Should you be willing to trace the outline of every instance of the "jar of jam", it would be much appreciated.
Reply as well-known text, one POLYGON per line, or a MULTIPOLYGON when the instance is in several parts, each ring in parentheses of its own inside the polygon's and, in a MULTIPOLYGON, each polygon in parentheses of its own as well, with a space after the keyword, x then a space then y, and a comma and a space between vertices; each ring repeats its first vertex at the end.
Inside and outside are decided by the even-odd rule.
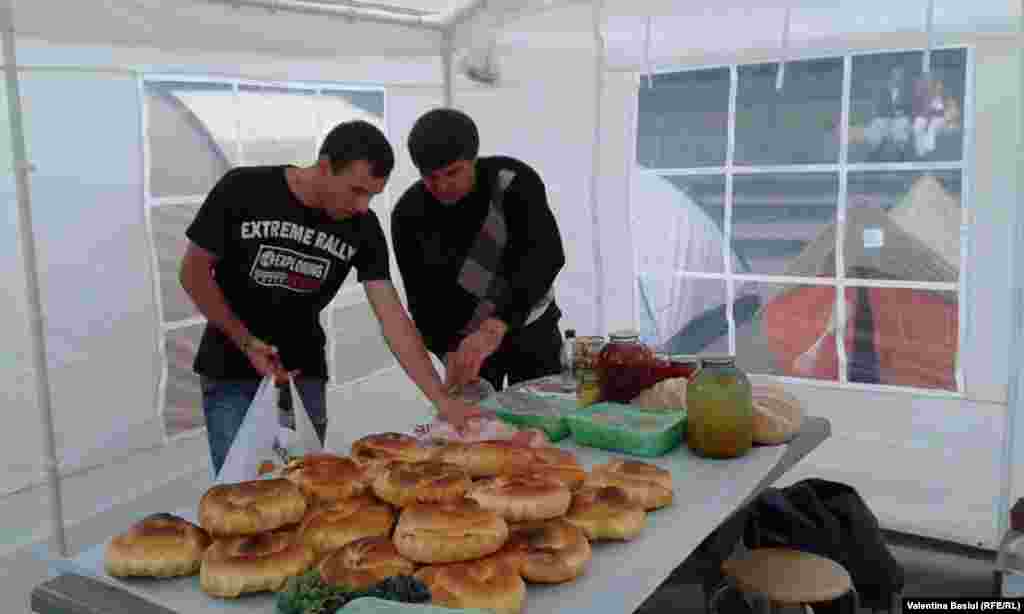
POLYGON ((700 370, 687 384, 687 445, 698 455, 713 458, 733 458, 743 456, 751 449, 753 441, 753 414, 751 385, 746 375, 736 367, 734 356, 703 357, 700 370))
POLYGON ((608 344, 602 349, 598 358, 598 369, 600 376, 603 401, 628 403, 651 384, 655 360, 654 352, 639 340, 639 333, 634 330, 624 330, 613 333, 608 344))

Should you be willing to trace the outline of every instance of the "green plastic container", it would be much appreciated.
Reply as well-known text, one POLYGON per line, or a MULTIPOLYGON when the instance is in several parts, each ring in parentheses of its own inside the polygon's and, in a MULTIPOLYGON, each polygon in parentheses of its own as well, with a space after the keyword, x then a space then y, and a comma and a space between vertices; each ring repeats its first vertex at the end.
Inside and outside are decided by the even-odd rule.
POLYGON ((678 447, 683 438, 686 421, 686 412, 654 412, 619 403, 604 402, 575 410, 566 417, 574 441, 581 445, 615 451, 637 456, 654 457, 663 455, 678 447))
POLYGON ((481 403, 482 408, 493 410, 499 419, 515 426, 541 429, 552 443, 569 437, 570 431, 565 416, 568 411, 576 408, 575 403, 568 403, 562 400, 541 397, 521 390, 510 389, 496 394, 481 403))

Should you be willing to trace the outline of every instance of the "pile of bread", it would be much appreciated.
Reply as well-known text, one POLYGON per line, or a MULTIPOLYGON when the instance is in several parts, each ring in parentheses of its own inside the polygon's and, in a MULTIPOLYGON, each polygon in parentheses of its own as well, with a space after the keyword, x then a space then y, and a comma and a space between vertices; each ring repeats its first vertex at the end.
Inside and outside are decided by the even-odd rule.
POLYGON ((380 432, 355 441, 348 457, 323 453, 297 459, 284 468, 282 475, 255 481, 213 486, 200 499, 197 525, 167 513, 148 517, 111 541, 106 552, 106 571, 113 576, 174 577, 199 573, 201 590, 214 597, 231 598, 245 593, 280 590, 288 579, 316 568, 325 583, 360 590, 395 575, 414 575, 429 587, 434 605, 521 612, 526 598, 526 583, 568 583, 583 574, 591 557, 592 540, 632 540, 645 528, 647 512, 673 503, 672 476, 667 470, 640 461, 616 460, 584 470, 572 453, 552 447, 530 447, 507 441, 426 444, 408 435, 380 432))

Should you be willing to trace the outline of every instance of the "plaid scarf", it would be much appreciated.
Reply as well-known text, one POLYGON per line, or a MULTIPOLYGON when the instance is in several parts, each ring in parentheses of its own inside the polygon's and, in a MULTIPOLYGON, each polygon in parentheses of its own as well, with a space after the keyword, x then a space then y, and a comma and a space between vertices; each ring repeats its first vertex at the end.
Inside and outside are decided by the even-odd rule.
MULTIPOLYGON (((515 172, 508 169, 500 169, 497 176, 488 213, 458 276, 458 284, 477 299, 477 306, 471 318, 463 328, 460 334, 467 336, 478 330, 481 323, 496 312, 496 301, 508 290, 508 283, 500 273, 502 257, 507 243, 507 232, 503 200, 505 192, 516 176, 515 172)), ((553 289, 549 290, 532 309, 524 324, 529 324, 544 312, 553 299, 553 289)))

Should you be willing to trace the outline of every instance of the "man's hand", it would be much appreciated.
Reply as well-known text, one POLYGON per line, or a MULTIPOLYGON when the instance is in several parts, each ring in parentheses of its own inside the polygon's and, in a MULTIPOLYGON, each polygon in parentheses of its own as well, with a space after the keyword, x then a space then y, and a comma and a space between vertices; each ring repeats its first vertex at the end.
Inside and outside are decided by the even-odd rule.
POLYGON ((254 337, 249 337, 242 348, 254 368, 264 377, 270 375, 274 376, 275 382, 281 385, 301 372, 297 370, 289 372, 285 370, 276 347, 269 345, 254 337))
POLYGON ((437 407, 440 418, 451 425, 458 431, 463 432, 466 428, 468 424, 468 420, 475 417, 481 417, 485 415, 479 405, 468 403, 459 399, 450 397, 446 397, 437 402, 437 407))
POLYGON ((500 345, 507 329, 506 325, 498 319, 487 319, 481 325, 480 329, 465 338, 461 341, 457 350, 446 355, 445 389, 449 390, 467 385, 477 379, 484 360, 496 351, 500 345))

